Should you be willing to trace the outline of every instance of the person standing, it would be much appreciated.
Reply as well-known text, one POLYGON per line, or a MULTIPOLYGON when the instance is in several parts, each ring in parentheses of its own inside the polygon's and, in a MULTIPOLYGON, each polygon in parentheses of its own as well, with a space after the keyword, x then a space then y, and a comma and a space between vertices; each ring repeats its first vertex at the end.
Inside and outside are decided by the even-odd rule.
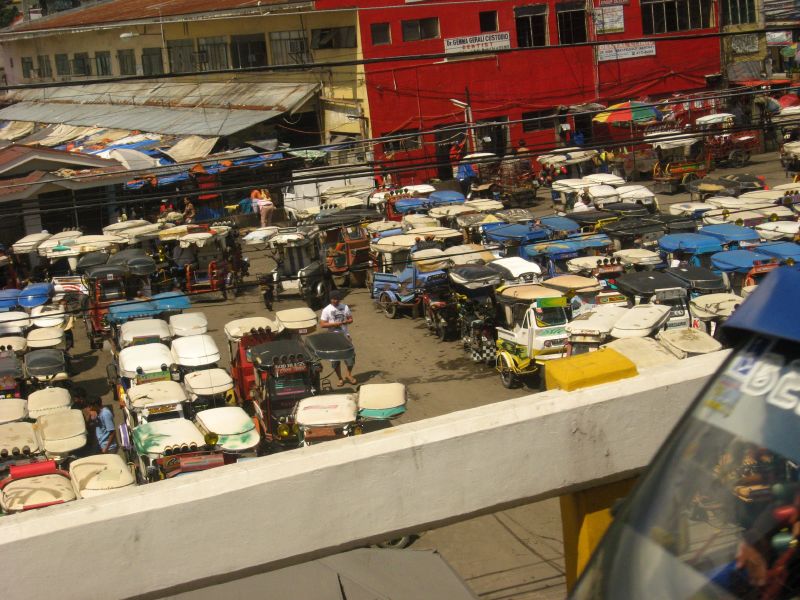
POLYGON ((183 218, 185 224, 190 224, 194 222, 196 215, 196 211, 194 206, 189 197, 184 197, 184 205, 183 218))
POLYGON ((266 227, 272 224, 272 215, 275 209, 274 204, 272 201, 270 193, 266 190, 261 190, 261 195, 258 200, 261 224, 261 227, 266 227))
POLYGON ((75 318, 73 313, 68 309, 68 305, 66 295, 60 300, 59 305, 64 314, 64 321, 62 327, 65 338, 65 351, 68 352, 74 347, 74 337, 73 330, 75 318))
POLYGON ((117 452, 116 431, 113 414, 110 407, 102 405, 100 399, 91 399, 84 411, 87 421, 94 426, 97 449, 99 453, 108 454, 113 454, 117 452))
MULTIPOLYGON (((320 317, 320 326, 330 332, 337 332, 342 333, 351 339, 349 334, 348 325, 353 322, 352 314, 348 305, 341 302, 341 293, 337 290, 333 290, 330 294, 330 302, 322 311, 320 317)), ((354 366, 354 360, 345 360, 347 361, 332 361, 332 366, 338 377, 338 386, 343 386, 346 381, 352 384, 357 384, 356 380, 352 375, 352 370, 354 366), (342 376, 341 365, 342 362, 344 363, 344 377, 342 376)))

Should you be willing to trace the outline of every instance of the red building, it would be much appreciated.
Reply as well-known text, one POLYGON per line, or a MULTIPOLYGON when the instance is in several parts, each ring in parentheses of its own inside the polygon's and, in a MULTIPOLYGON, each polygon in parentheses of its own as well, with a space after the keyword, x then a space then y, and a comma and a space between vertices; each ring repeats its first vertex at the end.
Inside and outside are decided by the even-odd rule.
MULTIPOLYGON (((706 76, 720 74, 720 39, 714 35, 719 29, 711 0, 594 0, 587 2, 551 0, 533 3, 515 0, 448 2, 407 0, 403 6, 396 0, 359 0, 357 7, 364 59, 471 52, 497 48, 497 55, 434 57, 398 62, 375 62, 365 67, 372 136, 403 134, 401 138, 378 145, 375 158, 396 166, 439 165, 415 169, 400 178, 403 183, 418 183, 431 177, 450 177, 449 147, 460 134, 452 129, 424 135, 416 133, 465 123, 467 110, 453 100, 469 105, 474 123, 508 121, 508 125, 476 128, 475 150, 506 154, 522 140, 534 152, 547 150, 578 132, 588 139, 591 135, 591 114, 582 114, 581 104, 595 102, 609 103, 647 96, 654 98, 678 92, 706 89, 706 76), (591 45, 595 41, 612 41, 619 45, 591 45), (644 37, 659 39, 654 42, 630 42, 644 37), (693 39, 669 39, 689 34, 693 39)), ((318 9, 352 8, 354 4, 338 0, 317 0, 318 9)))

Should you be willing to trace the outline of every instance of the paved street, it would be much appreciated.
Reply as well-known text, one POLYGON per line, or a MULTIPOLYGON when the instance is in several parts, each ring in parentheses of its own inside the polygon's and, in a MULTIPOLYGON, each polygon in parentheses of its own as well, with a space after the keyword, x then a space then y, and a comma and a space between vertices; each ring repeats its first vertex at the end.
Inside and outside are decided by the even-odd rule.
MULTIPOLYGON (((351 328, 357 351, 355 375, 360 383, 400 381, 408 386, 409 406, 403 421, 419 420, 531 393, 528 389, 505 390, 493 369, 474 365, 455 342, 442 343, 428 334, 423 321, 406 315, 391 321, 375 310, 366 290, 355 289, 345 299, 353 311, 354 323, 351 328)), ((557 598, 565 595, 560 516, 557 499, 488 515, 422 534, 415 547, 437 549, 481 597, 493 600, 517 598, 557 598)), ((239 317, 266 314, 257 289, 251 287, 244 295, 228 303, 216 300, 204 300, 195 305, 208 316, 211 333, 222 351, 225 367, 228 359, 223 327, 226 322, 239 317)), ((107 350, 90 352, 85 335, 76 334, 75 360, 76 384, 85 387, 90 394, 101 396, 107 404, 112 401, 104 376, 110 355, 107 350)), ((771 185, 787 181, 775 153, 754 157, 753 164, 740 171, 766 175, 771 185)), ((266 269, 267 263, 262 251, 250 253, 253 274, 266 269)), ((689 199, 685 194, 659 197, 662 206, 689 199)), ((297 300, 281 300, 276 308, 287 308, 301 305, 297 300)), ((541 214, 549 214, 549 200, 542 199, 541 214)), ((536 473, 519 473, 523 477, 535 477, 536 473)), ((733 171, 720 169, 719 174, 733 171)))

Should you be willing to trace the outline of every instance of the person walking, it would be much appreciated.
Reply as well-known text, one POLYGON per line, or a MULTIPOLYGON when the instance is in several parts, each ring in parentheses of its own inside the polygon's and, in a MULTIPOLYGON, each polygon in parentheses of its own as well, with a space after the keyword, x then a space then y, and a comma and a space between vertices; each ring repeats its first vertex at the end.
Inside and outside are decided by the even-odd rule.
POLYGON ((91 399, 83 410, 88 423, 92 424, 94 428, 98 452, 104 454, 112 454, 116 453, 118 448, 116 438, 116 431, 112 409, 107 406, 103 406, 99 399, 91 399))
POLYGON ((74 347, 74 336, 73 331, 75 319, 73 312, 69 310, 66 295, 60 300, 59 305, 60 308, 63 312, 65 317, 62 326, 65 338, 65 351, 68 352, 74 347))
MULTIPOLYGON (((341 302, 341 293, 337 290, 333 290, 330 294, 330 302, 322 311, 320 317, 320 326, 330 332, 337 332, 342 333, 351 339, 349 334, 348 325, 353 322, 352 314, 348 305, 341 302)), ((332 366, 338 377, 338 386, 344 386, 345 380, 351 384, 357 384, 357 380, 352 375, 352 370, 354 366, 354 360, 348 360, 344 361, 332 361, 332 366), (342 376, 341 363, 344 362, 344 377, 342 376)))
POLYGON ((190 224, 194 222, 196 215, 196 211, 194 206, 189 197, 184 197, 184 205, 183 218, 185 224, 190 224))

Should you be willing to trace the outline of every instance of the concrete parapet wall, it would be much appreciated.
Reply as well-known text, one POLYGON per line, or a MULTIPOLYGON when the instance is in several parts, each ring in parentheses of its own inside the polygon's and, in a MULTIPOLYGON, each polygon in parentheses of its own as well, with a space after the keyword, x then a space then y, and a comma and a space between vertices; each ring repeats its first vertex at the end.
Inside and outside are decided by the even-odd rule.
POLYGON ((102 598, 161 595, 298 562, 388 538, 400 533, 419 531, 483 513, 630 476, 646 465, 681 414, 727 354, 721 351, 649 371, 646 375, 571 393, 553 391, 483 406, 370 434, 288 452, 109 495, 0 519, 0 546, 10 577, 5 598, 102 598))

